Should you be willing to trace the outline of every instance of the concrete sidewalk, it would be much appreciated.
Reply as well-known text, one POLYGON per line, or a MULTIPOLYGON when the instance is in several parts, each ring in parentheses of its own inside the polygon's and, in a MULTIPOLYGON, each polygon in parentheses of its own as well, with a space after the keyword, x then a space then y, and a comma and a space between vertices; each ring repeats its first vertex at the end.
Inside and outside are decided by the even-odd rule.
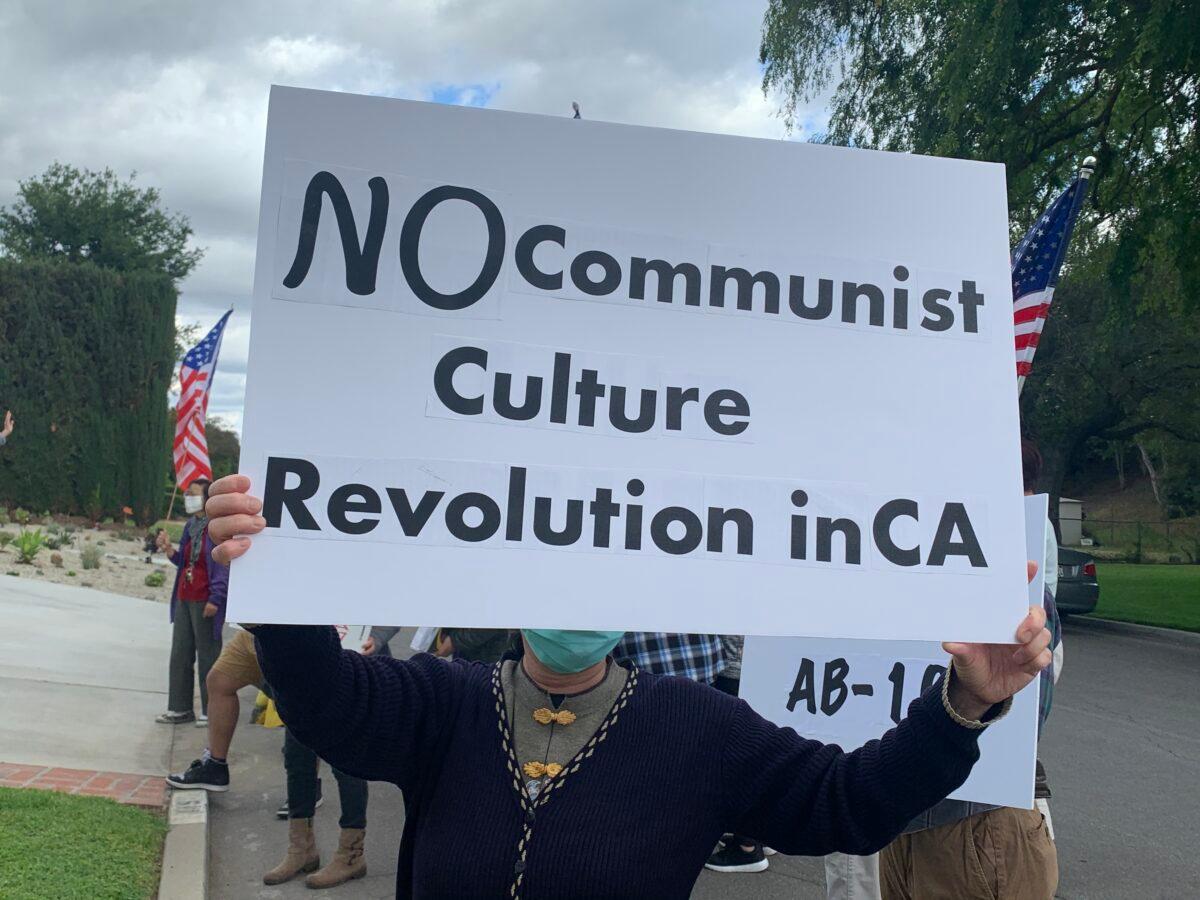
POLYGON ((159 775, 167 772, 175 733, 184 729, 156 724, 153 718, 165 709, 171 629, 164 604, 94 590, 8 577, 0 579, 0 720, 0 762, 71 769, 159 775))

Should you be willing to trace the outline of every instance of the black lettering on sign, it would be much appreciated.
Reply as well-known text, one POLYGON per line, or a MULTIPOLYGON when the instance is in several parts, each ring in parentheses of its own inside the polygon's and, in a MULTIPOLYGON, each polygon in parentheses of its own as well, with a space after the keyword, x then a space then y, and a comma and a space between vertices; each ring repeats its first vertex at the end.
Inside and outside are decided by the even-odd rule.
POLYGON ((986 567, 987 563, 977 538, 964 504, 956 502, 950 502, 945 505, 933 542, 928 559, 926 564, 939 566, 944 565, 946 558, 951 555, 966 556, 973 568, 986 567), (961 537, 958 542, 952 539, 956 530, 961 537))
POLYGON ((467 308, 486 295, 496 281, 503 263, 506 236, 504 222, 500 211, 493 201, 478 191, 468 188, 445 185, 430 190, 415 202, 406 217, 402 227, 399 253, 402 270, 411 291, 426 305, 445 311, 455 311, 467 308), (479 274, 471 285, 459 292, 452 294, 443 294, 432 288, 423 277, 419 261, 419 244, 424 227, 430 213, 440 204, 449 200, 461 200, 476 206, 483 215, 488 233, 488 244, 479 274))
POLYGON ((903 695, 903 688, 905 673, 905 666, 900 662, 896 662, 888 676, 888 680, 892 685, 892 691, 890 717, 894 723, 898 724, 901 718, 903 695))
POLYGON ((930 688, 938 678, 945 674, 947 670, 945 666, 937 664, 931 664, 927 666, 922 679, 920 692, 923 694, 926 690, 930 688))
POLYGON ((304 280, 310 269, 315 249, 324 197, 328 196, 333 209, 339 231, 345 265, 346 288, 359 296, 374 293, 380 252, 386 226, 389 198, 387 183, 382 177, 372 177, 368 183, 372 199, 366 236, 360 248, 354 214, 344 189, 336 177, 326 170, 314 175, 306 189, 296 252, 292 266, 283 281, 285 287, 296 289, 304 280))
POLYGON ((846 700, 849 691, 844 683, 849 671, 848 662, 843 658, 837 658, 826 662, 822 690, 821 709, 825 715, 832 716, 839 710, 846 700))
POLYGON ((348 518, 348 513, 365 513, 377 516, 381 511, 381 504, 379 494, 367 485, 351 483, 339 486, 330 496, 327 507, 328 518, 335 529, 347 534, 365 534, 374 529, 379 523, 379 518, 364 518, 353 521, 348 518))
POLYGON ((876 546, 888 561, 901 566, 914 566, 920 563, 920 547, 904 549, 897 547, 891 536, 891 526, 895 519, 903 516, 912 518, 915 522, 918 518, 918 504, 914 500, 900 498, 889 501, 878 510, 873 522, 873 535, 876 546))
POLYGON ((793 687, 789 695, 786 708, 791 713, 800 701, 804 701, 807 710, 811 715, 816 713, 816 693, 814 683, 814 664, 811 659, 802 658, 793 687))
POLYGON ((321 530, 305 503, 319 490, 320 477, 316 466, 307 460, 295 458, 269 457, 264 487, 262 513, 268 527, 280 528, 284 508, 299 530, 321 530), (296 475, 298 480, 294 487, 285 487, 289 475, 296 475))

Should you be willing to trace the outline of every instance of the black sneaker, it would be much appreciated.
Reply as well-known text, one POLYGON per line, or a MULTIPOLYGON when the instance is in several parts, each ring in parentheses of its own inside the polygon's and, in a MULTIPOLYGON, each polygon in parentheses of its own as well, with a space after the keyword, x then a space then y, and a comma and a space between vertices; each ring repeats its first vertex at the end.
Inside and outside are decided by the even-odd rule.
POLYGON ((710 857, 705 867, 714 871, 731 873, 748 872, 759 872, 768 868, 769 863, 765 856, 761 845, 755 845, 754 850, 750 852, 744 851, 737 843, 731 843, 718 849, 710 857))
MULTIPOLYGON (((276 811, 276 819, 285 820, 289 818, 289 805, 286 798, 276 811)), ((317 792, 317 798, 314 806, 314 810, 322 805, 323 801, 321 783, 320 779, 318 779, 317 792)))
POLYGON ((185 772, 167 776, 166 783, 178 789, 200 789, 208 791, 223 792, 228 790, 230 779, 228 765, 219 763, 207 756, 194 760, 185 772))

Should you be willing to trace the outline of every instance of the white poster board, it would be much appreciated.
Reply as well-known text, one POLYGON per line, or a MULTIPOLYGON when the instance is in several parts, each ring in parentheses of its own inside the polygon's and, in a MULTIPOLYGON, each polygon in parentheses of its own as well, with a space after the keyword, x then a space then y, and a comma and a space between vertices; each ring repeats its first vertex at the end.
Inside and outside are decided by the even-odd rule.
POLYGON ((1004 171, 998 165, 617 125, 274 87, 268 119, 241 464, 266 504, 269 528, 231 572, 230 610, 245 621, 319 623, 335 617, 378 622, 426 621, 436 606, 439 624, 1006 640, 1024 604, 1018 438, 1004 171))
MULTIPOLYGON (((948 657, 936 642, 842 640, 817 638, 748 637, 745 643, 739 695, 765 717, 804 736, 851 750, 881 736, 906 716, 908 705, 946 669, 948 657)), ((1037 679, 1016 695, 1010 713, 980 736, 980 758, 965 783, 950 797, 990 804, 1032 809, 1036 755, 1039 685, 1037 679)), ((1027 558, 1043 563, 1048 495, 1025 497, 1027 558)), ((1029 586, 1028 603, 1041 606, 1044 582, 1041 570, 1029 586)))

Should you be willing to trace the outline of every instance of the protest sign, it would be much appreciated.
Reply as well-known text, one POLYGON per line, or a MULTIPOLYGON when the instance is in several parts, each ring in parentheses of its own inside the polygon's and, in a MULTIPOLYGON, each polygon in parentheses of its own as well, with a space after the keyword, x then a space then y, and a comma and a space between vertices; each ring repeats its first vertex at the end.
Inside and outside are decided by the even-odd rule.
POLYGON ((230 609, 250 621, 427 621, 433 607, 444 625, 632 629, 1004 640, 1025 609, 1004 172, 997 165, 624 126, 275 87, 268 117, 241 464, 265 502, 266 531, 232 572, 230 609))
MULTIPOLYGON (((793 727, 799 734, 851 750, 881 736, 905 717, 908 705, 945 672, 949 657, 935 642, 845 640, 814 638, 748 637, 745 642, 739 695, 765 717, 778 724, 793 727)), ((1032 809, 1038 721, 1038 680, 1017 694, 1008 715, 980 735, 980 757, 966 782, 950 796, 956 799, 1032 809)), ((1042 566, 1045 546, 1047 494, 1025 497, 1026 554, 1042 566)), ((1040 568, 1028 591, 1028 603, 1041 605, 1044 583, 1040 568)))

